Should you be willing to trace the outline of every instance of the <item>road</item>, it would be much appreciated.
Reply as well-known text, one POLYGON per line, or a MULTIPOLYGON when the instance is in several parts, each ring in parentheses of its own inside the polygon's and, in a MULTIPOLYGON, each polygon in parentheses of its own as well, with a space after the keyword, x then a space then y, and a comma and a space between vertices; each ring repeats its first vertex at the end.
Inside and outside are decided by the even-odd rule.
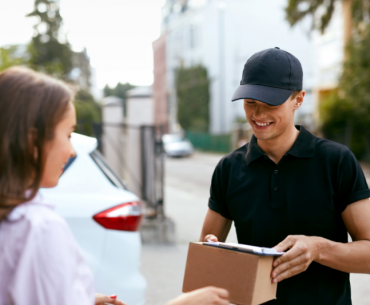
MULTIPOLYGON (((142 272, 148 281, 147 300, 147 305, 163 305, 169 300, 181 294, 182 282, 183 278, 187 252, 187 246, 189 242, 198 240, 204 217, 207 210, 210 183, 213 171, 218 162, 223 156, 218 154, 202 153, 197 152, 191 158, 171 159, 166 159, 165 204, 166 214, 174 220, 176 224, 177 245, 171 246, 154 246, 144 245, 142 253, 142 272)), ((370 304, 370 275, 351 274, 353 305, 366 305, 370 304)), ((234 226, 231 231, 228 238, 228 242, 237 242, 234 226)))

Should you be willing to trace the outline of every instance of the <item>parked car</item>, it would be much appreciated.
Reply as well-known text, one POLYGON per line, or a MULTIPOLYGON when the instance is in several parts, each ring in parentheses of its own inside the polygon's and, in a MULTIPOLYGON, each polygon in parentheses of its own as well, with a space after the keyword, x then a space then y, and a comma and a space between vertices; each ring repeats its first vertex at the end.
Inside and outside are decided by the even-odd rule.
POLYGON ((111 170, 102 156, 97 150, 97 140, 93 138, 74 133, 71 139, 72 144, 78 154, 68 162, 57 186, 51 189, 43 189, 39 192, 56 206, 56 210, 68 223, 82 251, 84 257, 94 274, 96 291, 107 295, 115 294, 126 303, 132 305, 145 305, 146 280, 139 271, 140 264, 141 240, 138 230, 142 216, 142 207, 138 197, 127 190, 117 175, 111 170))
POLYGON ((193 146, 189 140, 184 138, 180 135, 174 134, 165 134, 167 135, 163 135, 162 140, 164 146, 164 150, 167 155, 171 157, 177 157, 188 156, 192 154, 193 154, 194 150, 193 146))

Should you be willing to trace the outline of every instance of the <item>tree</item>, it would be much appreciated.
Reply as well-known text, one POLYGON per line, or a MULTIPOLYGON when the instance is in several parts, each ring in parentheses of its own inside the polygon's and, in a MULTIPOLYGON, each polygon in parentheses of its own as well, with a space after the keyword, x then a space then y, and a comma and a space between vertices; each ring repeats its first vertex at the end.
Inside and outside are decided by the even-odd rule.
POLYGON ((176 71, 176 87, 178 103, 178 109, 177 114, 178 120, 183 129, 187 130, 203 132, 208 132, 209 126, 209 103, 210 99, 209 88, 210 81, 208 77, 207 70, 204 66, 199 65, 194 67, 186 68, 182 66, 176 71))
POLYGON ((350 13, 350 32, 346 46, 345 61, 343 64, 342 74, 339 80, 338 88, 327 98, 321 101, 319 108, 322 132, 326 138, 335 140, 349 146, 358 159, 370 157, 370 56, 369 50, 370 48, 370 25, 369 21, 370 7, 367 0, 288 0, 288 4, 286 8, 286 18, 292 26, 303 19, 306 16, 311 16, 313 20, 313 29, 319 29, 322 33, 326 29, 332 17, 335 5, 339 1, 345 5, 349 5, 350 13))
POLYGON ((68 81, 70 80, 69 75, 73 68, 72 59, 72 50, 68 41, 62 43, 63 37, 61 30, 62 22, 62 18, 60 14, 60 10, 57 2, 50 0, 35 0, 33 12, 27 15, 29 17, 36 17, 38 20, 34 27, 34 35, 28 48, 30 55, 29 65, 35 70, 39 70, 56 77, 68 81))
POLYGON ((311 17, 312 21, 312 30, 320 30, 323 34, 329 24, 333 15, 336 3, 349 4, 350 6, 353 24, 354 29, 358 28, 363 22, 367 21, 370 11, 370 7, 367 0, 287 0, 288 2, 285 9, 287 22, 288 21, 292 27, 306 17, 311 17))
POLYGON ((74 52, 62 31, 63 18, 60 14, 60 9, 57 1, 53 0, 35 0, 33 12, 27 15, 29 17, 36 17, 37 21, 34 27, 34 35, 28 46, 28 51, 30 56, 28 64, 31 68, 41 71, 58 78, 75 84, 84 90, 90 90, 90 82, 91 72, 89 59, 85 50, 81 52, 74 52))
POLYGON ((68 41, 64 36, 62 30, 63 21, 58 3, 54 0, 35 0, 33 12, 27 15, 29 17, 36 17, 37 21, 34 27, 34 35, 28 46, 29 59, 26 63, 32 68, 44 72, 55 77, 71 83, 75 86, 78 91, 76 95, 75 102, 78 123, 77 131, 87 135, 93 135, 92 123, 101 122, 101 111, 100 106, 89 92, 90 88, 90 80, 91 72, 89 59, 85 50, 81 52, 74 52, 71 47, 68 41))
POLYGON ((67 40, 63 38, 63 35, 61 30, 62 20, 57 2, 50 0, 35 0, 33 12, 27 15, 29 17, 36 17, 37 21, 34 27, 35 31, 34 36, 28 45, 12 45, 4 47, 0 47, 0 72, 12 66, 20 65, 24 65, 36 70, 40 71, 73 84, 77 92, 75 100, 75 104, 78 122, 77 131, 87 135, 93 135, 92 123, 101 122, 101 108, 89 92, 90 88, 90 75, 91 75, 89 58, 87 56, 86 49, 81 52, 73 52, 67 40), (66 42, 59 42, 64 39, 66 42))

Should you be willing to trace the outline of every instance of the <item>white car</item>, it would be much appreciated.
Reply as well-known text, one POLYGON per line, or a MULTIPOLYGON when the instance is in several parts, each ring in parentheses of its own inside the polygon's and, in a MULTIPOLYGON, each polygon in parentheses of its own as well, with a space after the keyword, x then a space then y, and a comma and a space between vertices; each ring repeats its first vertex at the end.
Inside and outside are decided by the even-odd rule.
POLYGON ((162 140, 164 146, 164 150, 167 155, 171 157, 178 157, 189 156, 193 154, 194 150, 193 146, 189 140, 182 137, 182 136, 175 134, 165 134, 167 135, 163 135, 162 140))
POLYGON ((73 133, 71 140, 72 144, 76 151, 76 158, 70 160, 66 166, 57 186, 51 189, 43 189, 39 192, 56 206, 56 212, 66 219, 81 249, 85 259, 94 274, 96 291, 107 295, 116 294, 124 302, 131 305, 145 305, 146 280, 140 272, 141 239, 138 231, 142 215, 142 208, 138 197, 132 193, 126 190, 120 179, 110 170, 100 153, 96 150, 97 146, 97 139, 73 133))

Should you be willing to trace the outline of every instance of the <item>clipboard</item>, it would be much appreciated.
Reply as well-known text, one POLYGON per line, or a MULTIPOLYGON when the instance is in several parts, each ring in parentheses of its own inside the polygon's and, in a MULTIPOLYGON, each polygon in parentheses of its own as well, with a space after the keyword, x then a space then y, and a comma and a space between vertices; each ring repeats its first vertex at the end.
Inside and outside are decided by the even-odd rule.
POLYGON ((254 254, 266 256, 280 256, 286 253, 284 252, 279 252, 275 249, 262 247, 253 246, 249 245, 234 243, 212 242, 214 241, 209 240, 208 242, 203 242, 203 245, 218 247, 226 249, 240 251, 249 253, 254 254))

